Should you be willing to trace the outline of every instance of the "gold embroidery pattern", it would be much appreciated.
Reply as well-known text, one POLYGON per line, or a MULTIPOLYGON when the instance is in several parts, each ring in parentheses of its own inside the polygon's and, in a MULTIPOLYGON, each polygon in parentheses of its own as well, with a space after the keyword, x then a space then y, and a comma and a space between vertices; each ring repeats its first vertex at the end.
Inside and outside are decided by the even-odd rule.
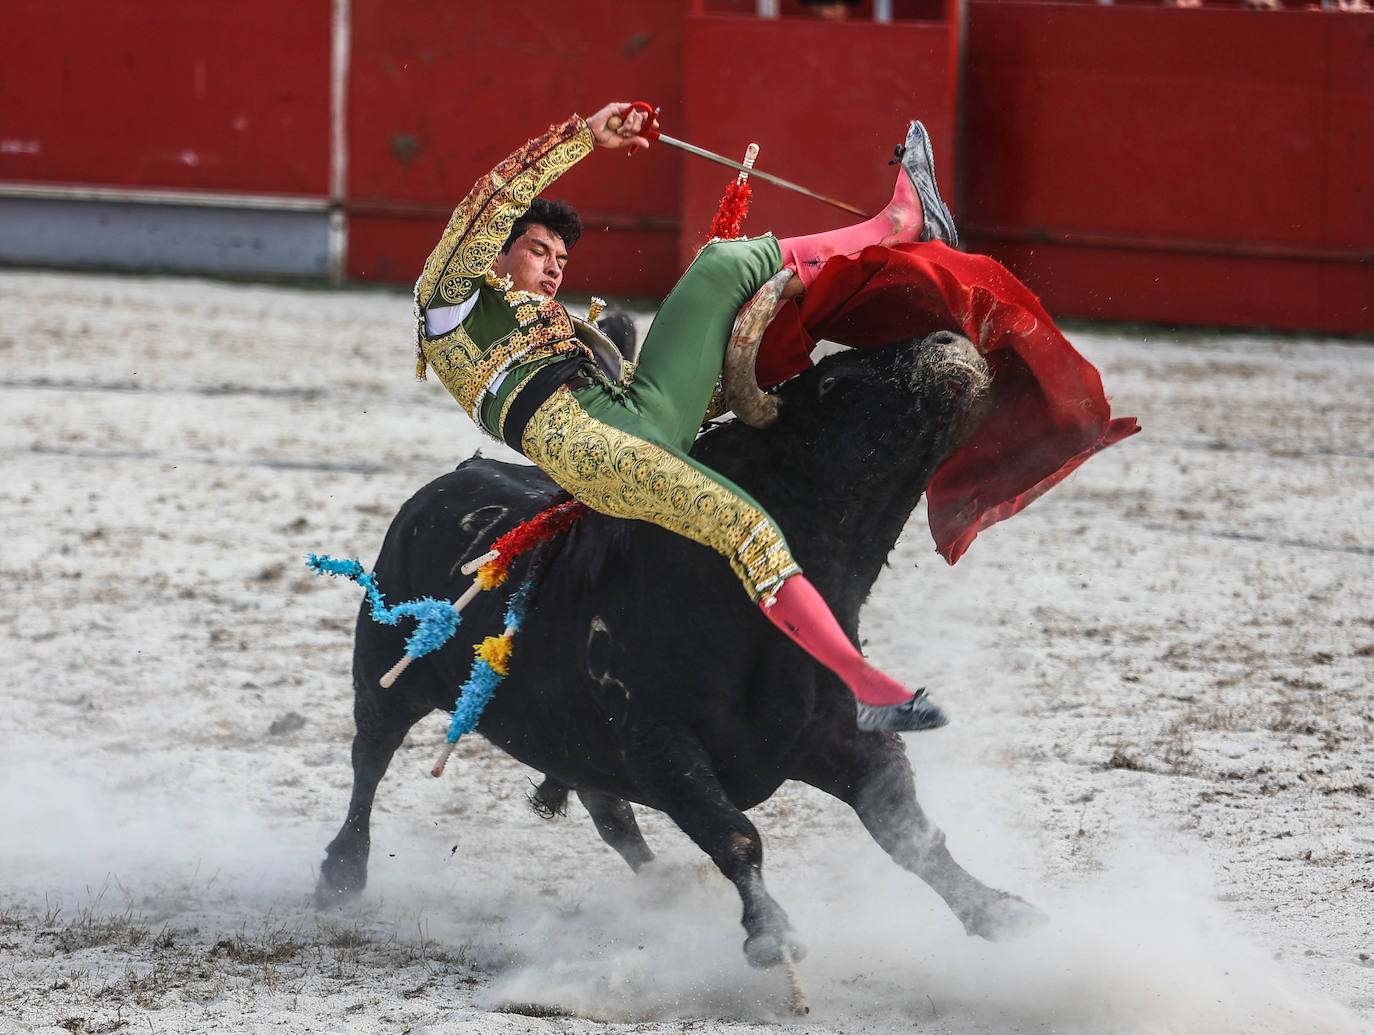
POLYGON ((783 579, 800 572, 781 535, 766 514, 667 450, 606 425, 587 414, 566 387, 558 389, 532 416, 521 439, 524 455, 552 476, 559 485, 593 509, 611 516, 649 521, 709 547, 726 557, 753 601, 772 596, 783 579))
POLYGON ((520 326, 524 327, 538 319, 539 315, 538 309, 534 306, 529 304, 522 304, 516 308, 515 317, 520 326))
POLYGON ((584 345, 574 339, 560 339, 552 329, 540 324, 527 335, 518 330, 483 354, 461 326, 441 338, 422 340, 423 354, 446 388, 475 422, 481 427, 480 410, 484 395, 499 376, 516 366, 537 359, 587 351, 584 345))
POLYGON ((456 274, 445 277, 440 283, 438 291, 443 300, 451 304, 457 304, 464 300, 471 292, 473 282, 470 278, 456 274))
POLYGON ((475 408, 483 386, 475 377, 475 368, 481 351, 461 325, 439 339, 420 338, 424 357, 435 371, 444 385, 469 415, 476 421, 475 408))
POLYGON ((512 405, 519 396, 521 392, 515 391, 510 394, 505 400, 496 419, 496 436, 505 442, 505 426, 509 411, 512 405))
POLYGON ((428 258, 416 286, 416 303, 427 308, 440 282, 454 274, 479 282, 494 260, 514 224, 540 191, 593 149, 593 139, 582 119, 574 116, 521 147, 477 183, 453 213, 437 246, 428 258))
POLYGON ((551 301, 540 315, 542 321, 514 331, 505 339, 497 342, 476 362, 476 375, 484 386, 501 372, 516 363, 535 357, 529 353, 546 346, 552 346, 554 354, 586 349, 575 339, 571 321, 561 304, 551 301))
POLYGON ((561 303, 551 299, 546 299, 536 308, 539 322, 536 327, 532 327, 525 333, 532 335, 544 328, 549 335, 558 338, 574 338, 575 333, 571 317, 561 303))

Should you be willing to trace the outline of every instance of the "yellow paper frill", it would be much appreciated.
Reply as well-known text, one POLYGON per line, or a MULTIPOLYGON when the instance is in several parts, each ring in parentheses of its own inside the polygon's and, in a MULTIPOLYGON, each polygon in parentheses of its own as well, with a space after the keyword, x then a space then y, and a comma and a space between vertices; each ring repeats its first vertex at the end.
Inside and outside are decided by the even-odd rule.
POLYGON ((507 577, 508 567, 498 559, 482 566, 476 574, 475 580, 484 591, 493 589, 503 584, 507 577))
POLYGON ((502 676, 507 675, 512 649, 512 638, 505 635, 486 637, 476 650, 477 656, 487 663, 493 671, 502 676))

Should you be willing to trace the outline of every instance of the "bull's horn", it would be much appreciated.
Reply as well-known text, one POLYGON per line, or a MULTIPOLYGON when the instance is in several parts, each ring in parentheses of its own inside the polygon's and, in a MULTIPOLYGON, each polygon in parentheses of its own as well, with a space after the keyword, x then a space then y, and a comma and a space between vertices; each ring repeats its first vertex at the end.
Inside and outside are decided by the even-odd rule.
POLYGON ((757 428, 766 427, 777 418, 777 399, 759 390, 755 372, 756 356, 767 325, 777 307, 784 288, 793 275, 791 270, 783 269, 769 280, 740 311, 724 358, 722 383, 726 404, 744 423, 757 428))

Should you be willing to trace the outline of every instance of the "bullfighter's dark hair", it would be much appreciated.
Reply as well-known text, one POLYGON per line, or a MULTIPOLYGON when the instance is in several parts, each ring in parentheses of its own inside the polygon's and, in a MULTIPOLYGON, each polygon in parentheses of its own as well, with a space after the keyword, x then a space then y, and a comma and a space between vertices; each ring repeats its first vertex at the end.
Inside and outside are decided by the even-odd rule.
POLYGON ((539 224, 561 237, 570 252, 581 236, 583 224, 576 211, 564 201, 552 201, 535 197, 526 213, 514 222, 510 233, 502 248, 502 253, 509 253, 512 246, 532 225, 539 224))

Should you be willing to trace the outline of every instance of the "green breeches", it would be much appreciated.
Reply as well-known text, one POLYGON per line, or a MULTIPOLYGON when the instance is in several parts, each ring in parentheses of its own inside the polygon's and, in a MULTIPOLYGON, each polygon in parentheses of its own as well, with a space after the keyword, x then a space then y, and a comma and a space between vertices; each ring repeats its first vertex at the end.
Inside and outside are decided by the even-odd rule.
POLYGON ((716 241, 704 247, 662 304, 644 341, 633 382, 628 391, 628 404, 656 426, 664 438, 686 452, 698 433, 721 373, 726 348, 739 311, 781 266, 781 250, 772 236, 746 240, 716 241))
POLYGON ((536 410, 523 431, 522 452, 567 491, 591 508, 611 516, 649 521, 707 546, 726 557, 752 600, 769 599, 783 580, 801 571, 774 521, 744 490, 688 455, 718 379, 732 326, 738 311, 782 264, 778 245, 772 237, 744 241, 715 242, 704 249, 663 304, 645 340, 634 382, 620 398, 599 383, 575 390, 561 387, 536 410))

